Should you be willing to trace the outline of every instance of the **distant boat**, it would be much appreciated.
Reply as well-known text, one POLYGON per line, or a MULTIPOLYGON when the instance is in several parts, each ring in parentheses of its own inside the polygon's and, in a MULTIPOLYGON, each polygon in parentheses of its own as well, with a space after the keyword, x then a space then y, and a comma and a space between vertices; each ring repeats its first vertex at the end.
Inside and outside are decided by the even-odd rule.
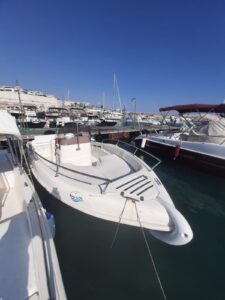
MULTIPOLYGON (((144 228, 150 230, 151 234, 163 241, 170 244, 179 245, 186 244, 192 239, 193 235, 192 231, 189 225, 182 215, 177 211, 170 197, 162 183, 153 170, 142 160, 125 149, 130 148, 132 146, 121 142, 116 145, 93 142, 90 141, 90 137, 87 132, 81 131, 82 132, 54 135, 36 136, 34 140, 29 143, 29 155, 33 174, 39 183, 51 194, 57 199, 82 212, 101 219, 144 228)), ((132 150, 136 153, 138 150, 135 146, 132 150)), ((156 166, 160 162, 155 158, 157 162, 156 166)))
POLYGON ((113 105, 113 109, 111 110, 104 109, 101 116, 100 120, 101 122, 96 126, 106 126, 125 125, 125 112, 126 111, 122 110, 122 106, 119 89, 117 78, 115 72, 113 75, 113 97, 112 101, 113 105))
POLYGON ((52 215, 46 213, 30 180, 24 170, 22 164, 19 160, 25 158, 23 151, 23 142, 14 118, 6 111, 0 110, 0 170, 0 265, 0 299, 51 299, 64 300, 66 298, 53 239, 48 220, 52 223, 52 215))
POLYGON ((114 126, 122 123, 123 118, 123 114, 119 109, 117 110, 112 110, 114 111, 108 110, 104 110, 102 114, 102 115, 101 119, 100 117, 101 123, 98 124, 98 126, 114 126))
POLYGON ((94 126, 100 123, 101 123, 100 117, 102 113, 102 110, 104 109, 97 107, 87 107, 86 106, 85 111, 87 115, 87 123, 85 124, 92 126, 94 126))
POLYGON ((225 120, 224 116, 225 112, 225 104, 212 105, 206 104, 191 104, 187 105, 180 105, 160 108, 160 112, 176 110, 181 115, 185 114, 185 123, 179 130, 173 131, 169 130, 157 133, 145 134, 139 135, 136 139, 136 145, 140 146, 146 150, 151 152, 182 161, 191 163, 192 165, 207 171, 225 176, 225 120), (215 118, 203 122, 201 114, 199 117, 202 121, 190 122, 186 115, 191 113, 195 113, 199 114, 204 113, 205 119, 207 115, 215 114, 215 118))
POLYGON ((18 123, 19 127, 32 128, 44 128, 46 124, 46 121, 37 117, 37 107, 33 105, 23 105, 23 111, 24 115, 19 117, 17 120, 17 125, 18 123))

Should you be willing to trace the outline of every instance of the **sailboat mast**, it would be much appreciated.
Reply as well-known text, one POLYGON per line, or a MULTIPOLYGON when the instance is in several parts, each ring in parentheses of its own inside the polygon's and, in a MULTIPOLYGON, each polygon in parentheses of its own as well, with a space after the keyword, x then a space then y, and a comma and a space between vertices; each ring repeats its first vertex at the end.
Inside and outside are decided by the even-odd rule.
POLYGON ((104 110, 105 107, 105 92, 103 92, 102 95, 102 106, 104 110))
POLYGON ((115 72, 113 78, 113 111, 116 106, 116 102, 118 101, 120 111, 122 111, 122 107, 120 95, 119 88, 116 76, 115 72))
POLYGON ((114 109, 116 98, 116 76, 114 72, 113 77, 113 111, 114 109))

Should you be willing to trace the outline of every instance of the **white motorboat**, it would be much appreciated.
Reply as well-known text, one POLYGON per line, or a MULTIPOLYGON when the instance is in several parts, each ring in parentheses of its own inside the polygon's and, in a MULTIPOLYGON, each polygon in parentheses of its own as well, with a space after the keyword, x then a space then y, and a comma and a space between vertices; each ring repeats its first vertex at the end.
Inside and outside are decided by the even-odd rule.
POLYGON ((31 182, 24 170, 19 160, 18 155, 22 158, 24 153, 23 150, 21 136, 17 127, 15 119, 6 111, 0 111, 0 146, 0 233, 0 299, 66 299, 57 257, 52 235, 46 215, 46 211, 44 210, 31 182))
POLYGON ((140 134, 135 141, 137 146, 141 146, 145 150, 158 155, 162 155, 170 158, 186 162, 205 171, 219 175, 225 176, 225 120, 224 116, 225 110, 225 104, 212 105, 206 104, 192 104, 188 105, 182 105, 160 108, 160 112, 175 110, 183 116, 183 120, 186 120, 186 124, 177 131, 168 130, 156 133, 140 134), (191 113, 198 113, 200 121, 193 123, 186 116, 191 113), (208 122, 204 121, 208 115, 208 122))
MULTIPOLYGON (((75 209, 98 218, 110 221, 148 229, 157 238, 169 244, 180 245, 188 243, 192 239, 193 235, 191 228, 183 216, 176 209, 169 195, 160 180, 155 173, 154 169, 160 162, 151 168, 141 159, 132 153, 120 147, 119 145, 131 146, 127 144, 119 143, 116 145, 105 143, 90 142, 90 135, 86 132, 53 135, 36 136, 34 140, 29 143, 29 155, 32 166, 32 170, 33 174, 39 183, 51 194, 56 198, 75 209)), ((134 146, 135 153, 139 150, 134 146)))

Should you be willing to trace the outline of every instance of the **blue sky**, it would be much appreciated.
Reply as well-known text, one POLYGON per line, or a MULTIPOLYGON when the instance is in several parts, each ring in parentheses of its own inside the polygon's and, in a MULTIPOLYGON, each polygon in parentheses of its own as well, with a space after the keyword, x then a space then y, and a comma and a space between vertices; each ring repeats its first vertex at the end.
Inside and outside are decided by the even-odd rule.
POLYGON ((59 97, 66 98, 68 89, 73 100, 88 100, 94 104, 102 104, 102 92, 106 93, 106 105, 112 108, 112 80, 114 71, 117 76, 122 101, 127 110, 132 110, 131 98, 137 97, 137 111, 158 111, 159 107, 164 106, 185 103, 221 103, 225 97, 225 1, 189 0, 190 1, 179 0, 66 0, 0 0, 0 85, 7 84, 14 85, 17 78, 24 88, 39 90, 54 94, 59 97))

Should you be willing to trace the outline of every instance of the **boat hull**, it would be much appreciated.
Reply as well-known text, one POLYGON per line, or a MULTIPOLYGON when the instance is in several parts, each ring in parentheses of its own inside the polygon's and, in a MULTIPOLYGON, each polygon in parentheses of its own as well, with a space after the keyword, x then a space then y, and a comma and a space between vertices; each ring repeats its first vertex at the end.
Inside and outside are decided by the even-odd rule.
POLYGON ((80 151, 74 155, 69 154, 69 148, 74 153, 75 145, 73 140, 61 139, 60 165, 54 163, 54 154, 52 154, 52 147, 46 147, 49 141, 53 141, 54 136, 45 136, 37 138, 30 145, 30 158, 32 166, 32 173, 41 186, 49 192, 55 198, 73 208, 89 215, 105 220, 137 227, 141 227, 156 232, 157 237, 161 240, 173 245, 182 245, 187 243, 192 239, 193 235, 192 231, 189 225, 182 215, 178 213, 169 195, 161 182, 155 173, 141 160, 120 147, 110 144, 92 143, 92 151, 95 155, 101 159, 98 164, 79 165, 81 158, 79 155, 84 155, 91 145, 90 143, 81 143, 80 151), (176 221, 180 229, 176 231, 174 219, 182 221, 176 221), (43 154, 32 152, 35 147, 43 154), (68 163, 68 158, 73 157, 73 163, 68 163), (85 168, 90 173, 84 173, 85 168), (42 155, 46 155, 48 159, 44 158, 42 155), (103 174, 108 174, 106 178, 103 174))
MULTIPOLYGON (((165 143, 163 144, 159 142, 151 140, 152 139, 147 139, 145 145, 144 149, 148 152, 152 153, 163 158, 172 159, 182 163, 190 165, 197 169, 208 173, 225 177, 225 159, 220 158, 211 156, 206 154, 182 148, 182 146, 176 151, 176 145, 169 145, 165 143)), ((136 146, 141 147, 142 139, 135 139, 136 146)))

